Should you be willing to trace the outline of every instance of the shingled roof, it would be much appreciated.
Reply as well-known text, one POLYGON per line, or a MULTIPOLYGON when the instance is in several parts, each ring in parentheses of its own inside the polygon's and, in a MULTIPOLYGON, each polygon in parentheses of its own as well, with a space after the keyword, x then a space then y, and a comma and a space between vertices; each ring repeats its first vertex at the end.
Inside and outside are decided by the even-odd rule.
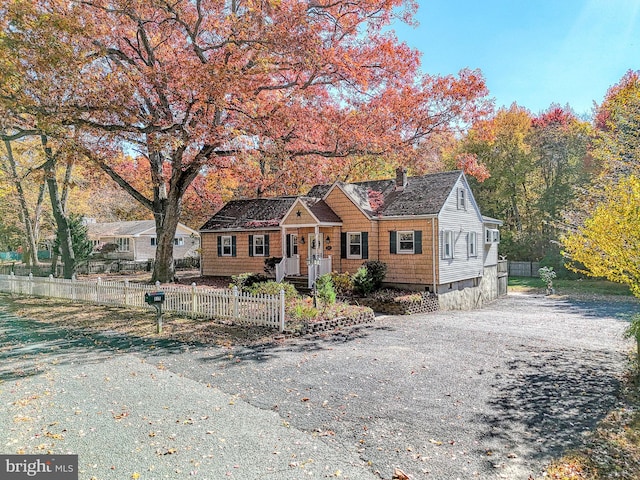
MULTIPOLYGON (((361 210, 371 217, 376 216, 430 215, 439 213, 456 182, 463 172, 457 170, 408 178, 406 186, 402 189, 396 189, 396 180, 392 179, 349 183, 339 182, 337 184, 361 210), (371 205, 370 192, 380 192, 383 203, 378 209, 371 205)), ((307 196, 323 198, 333 185, 317 185, 311 189, 307 196)))
POLYGON ((250 199, 230 201, 208 221, 202 226, 201 231, 213 230, 260 229, 278 227, 284 216, 298 198, 309 209, 320 222, 333 223, 340 223, 342 219, 322 200, 334 186, 341 188, 350 199, 364 212, 371 217, 386 217, 420 215, 436 215, 440 212, 456 183, 462 174, 462 171, 451 171, 407 178, 407 184, 402 188, 397 188, 395 179, 347 183, 341 182, 331 185, 315 185, 305 197, 283 197, 250 199), (379 192, 380 205, 372 205, 372 192, 379 192))
POLYGON ((433 215, 439 213, 462 173, 461 171, 450 171, 417 177, 408 177, 406 186, 401 190, 393 190, 386 195, 380 215, 385 217, 407 215, 433 215))
POLYGON ((232 200, 225 205, 200 228, 204 231, 209 230, 259 229, 263 229, 269 227, 278 227, 283 217, 295 201, 297 197, 277 197, 275 198, 264 198, 237 200, 232 200))
POLYGON ((301 197, 300 200, 320 222, 327 223, 341 223, 340 217, 327 205, 325 201, 318 198, 301 197))
MULTIPOLYGON (((137 221, 102 222, 90 222, 86 223, 88 236, 92 239, 110 237, 135 237, 146 234, 149 235, 155 235, 155 231, 156 225, 154 220, 141 220, 137 221)), ((189 234, 198 233, 183 224, 179 223, 177 233, 184 233, 185 229, 189 234)))
POLYGON ((91 238, 106 237, 133 237, 151 231, 155 232, 155 220, 142 220, 140 221, 127 221, 117 222, 95 223, 87 223, 86 225, 88 234, 91 238))

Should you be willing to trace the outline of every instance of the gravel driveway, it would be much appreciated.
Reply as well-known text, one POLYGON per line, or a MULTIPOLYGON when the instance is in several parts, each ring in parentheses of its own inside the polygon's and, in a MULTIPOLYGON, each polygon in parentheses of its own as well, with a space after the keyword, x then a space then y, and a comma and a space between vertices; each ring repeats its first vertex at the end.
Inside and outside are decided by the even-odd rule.
POLYGON ((139 471, 142 478, 260 479, 265 478, 390 478, 397 467, 414 479, 526 478, 540 476, 546 463, 567 448, 573 447, 616 402, 616 394, 631 344, 621 338, 629 315, 639 307, 635 302, 568 301, 532 295, 511 294, 479 310, 398 317, 381 316, 373 326, 361 326, 337 334, 288 340, 267 346, 226 348, 140 342, 131 344, 114 335, 89 340, 68 332, 21 338, 14 322, 0 320, 5 336, 0 345, 0 423, 12 426, 0 431, 0 453, 37 453, 38 443, 51 444, 54 451, 79 453, 85 479, 124 479, 139 471), (64 430, 61 441, 42 433, 43 428, 64 430))

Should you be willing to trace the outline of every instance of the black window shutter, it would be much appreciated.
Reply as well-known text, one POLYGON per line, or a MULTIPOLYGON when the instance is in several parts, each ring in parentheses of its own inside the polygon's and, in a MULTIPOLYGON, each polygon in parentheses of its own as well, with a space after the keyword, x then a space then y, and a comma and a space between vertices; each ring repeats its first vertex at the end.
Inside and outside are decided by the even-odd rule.
POLYGON ((397 252, 397 232, 395 231, 390 231, 390 253, 392 254, 396 254, 397 252))
POLYGON ((253 257, 253 235, 249 235, 249 247, 248 245, 249 252, 249 256, 252 257, 253 257))
POLYGON ((367 259, 369 258, 368 237, 368 232, 361 232, 362 252, 362 259, 367 259))
POLYGON ((217 253, 219 257, 222 256, 222 238, 221 236, 217 236, 217 253))
POLYGON ((270 243, 269 241, 270 237, 268 234, 264 236, 264 255, 268 257, 269 255, 269 249, 270 243))
POLYGON ((286 237, 286 254, 287 258, 291 258, 291 234, 287 234, 286 237))
POLYGON ((341 258, 347 258, 347 234, 346 232, 342 232, 340 237, 341 239, 341 246, 340 244, 341 252, 341 258))
POLYGON ((235 235, 231 237, 232 243, 232 256, 234 257, 238 256, 237 255, 236 236, 235 235))
POLYGON ((414 231, 414 253, 417 254, 422 254, 422 231, 414 231))

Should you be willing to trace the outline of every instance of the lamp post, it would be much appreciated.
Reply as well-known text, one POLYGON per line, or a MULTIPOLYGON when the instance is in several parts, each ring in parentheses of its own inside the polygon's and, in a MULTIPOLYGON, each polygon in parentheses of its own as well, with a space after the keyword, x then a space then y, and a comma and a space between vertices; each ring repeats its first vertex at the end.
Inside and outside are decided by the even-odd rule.
POLYGON ((309 273, 313 272, 312 279, 312 288, 313 304, 314 308, 317 308, 317 286, 318 268, 320 264, 320 257, 314 253, 307 261, 309 273))

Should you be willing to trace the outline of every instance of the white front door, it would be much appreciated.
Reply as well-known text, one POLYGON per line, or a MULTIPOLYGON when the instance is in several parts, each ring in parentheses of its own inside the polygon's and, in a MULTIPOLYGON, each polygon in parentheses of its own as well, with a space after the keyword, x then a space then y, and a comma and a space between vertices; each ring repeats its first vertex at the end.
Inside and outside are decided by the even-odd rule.
POLYGON ((316 238, 315 234, 311 233, 308 237, 308 259, 318 258, 322 258, 322 252, 323 254, 322 245, 322 236, 320 235, 316 238))

